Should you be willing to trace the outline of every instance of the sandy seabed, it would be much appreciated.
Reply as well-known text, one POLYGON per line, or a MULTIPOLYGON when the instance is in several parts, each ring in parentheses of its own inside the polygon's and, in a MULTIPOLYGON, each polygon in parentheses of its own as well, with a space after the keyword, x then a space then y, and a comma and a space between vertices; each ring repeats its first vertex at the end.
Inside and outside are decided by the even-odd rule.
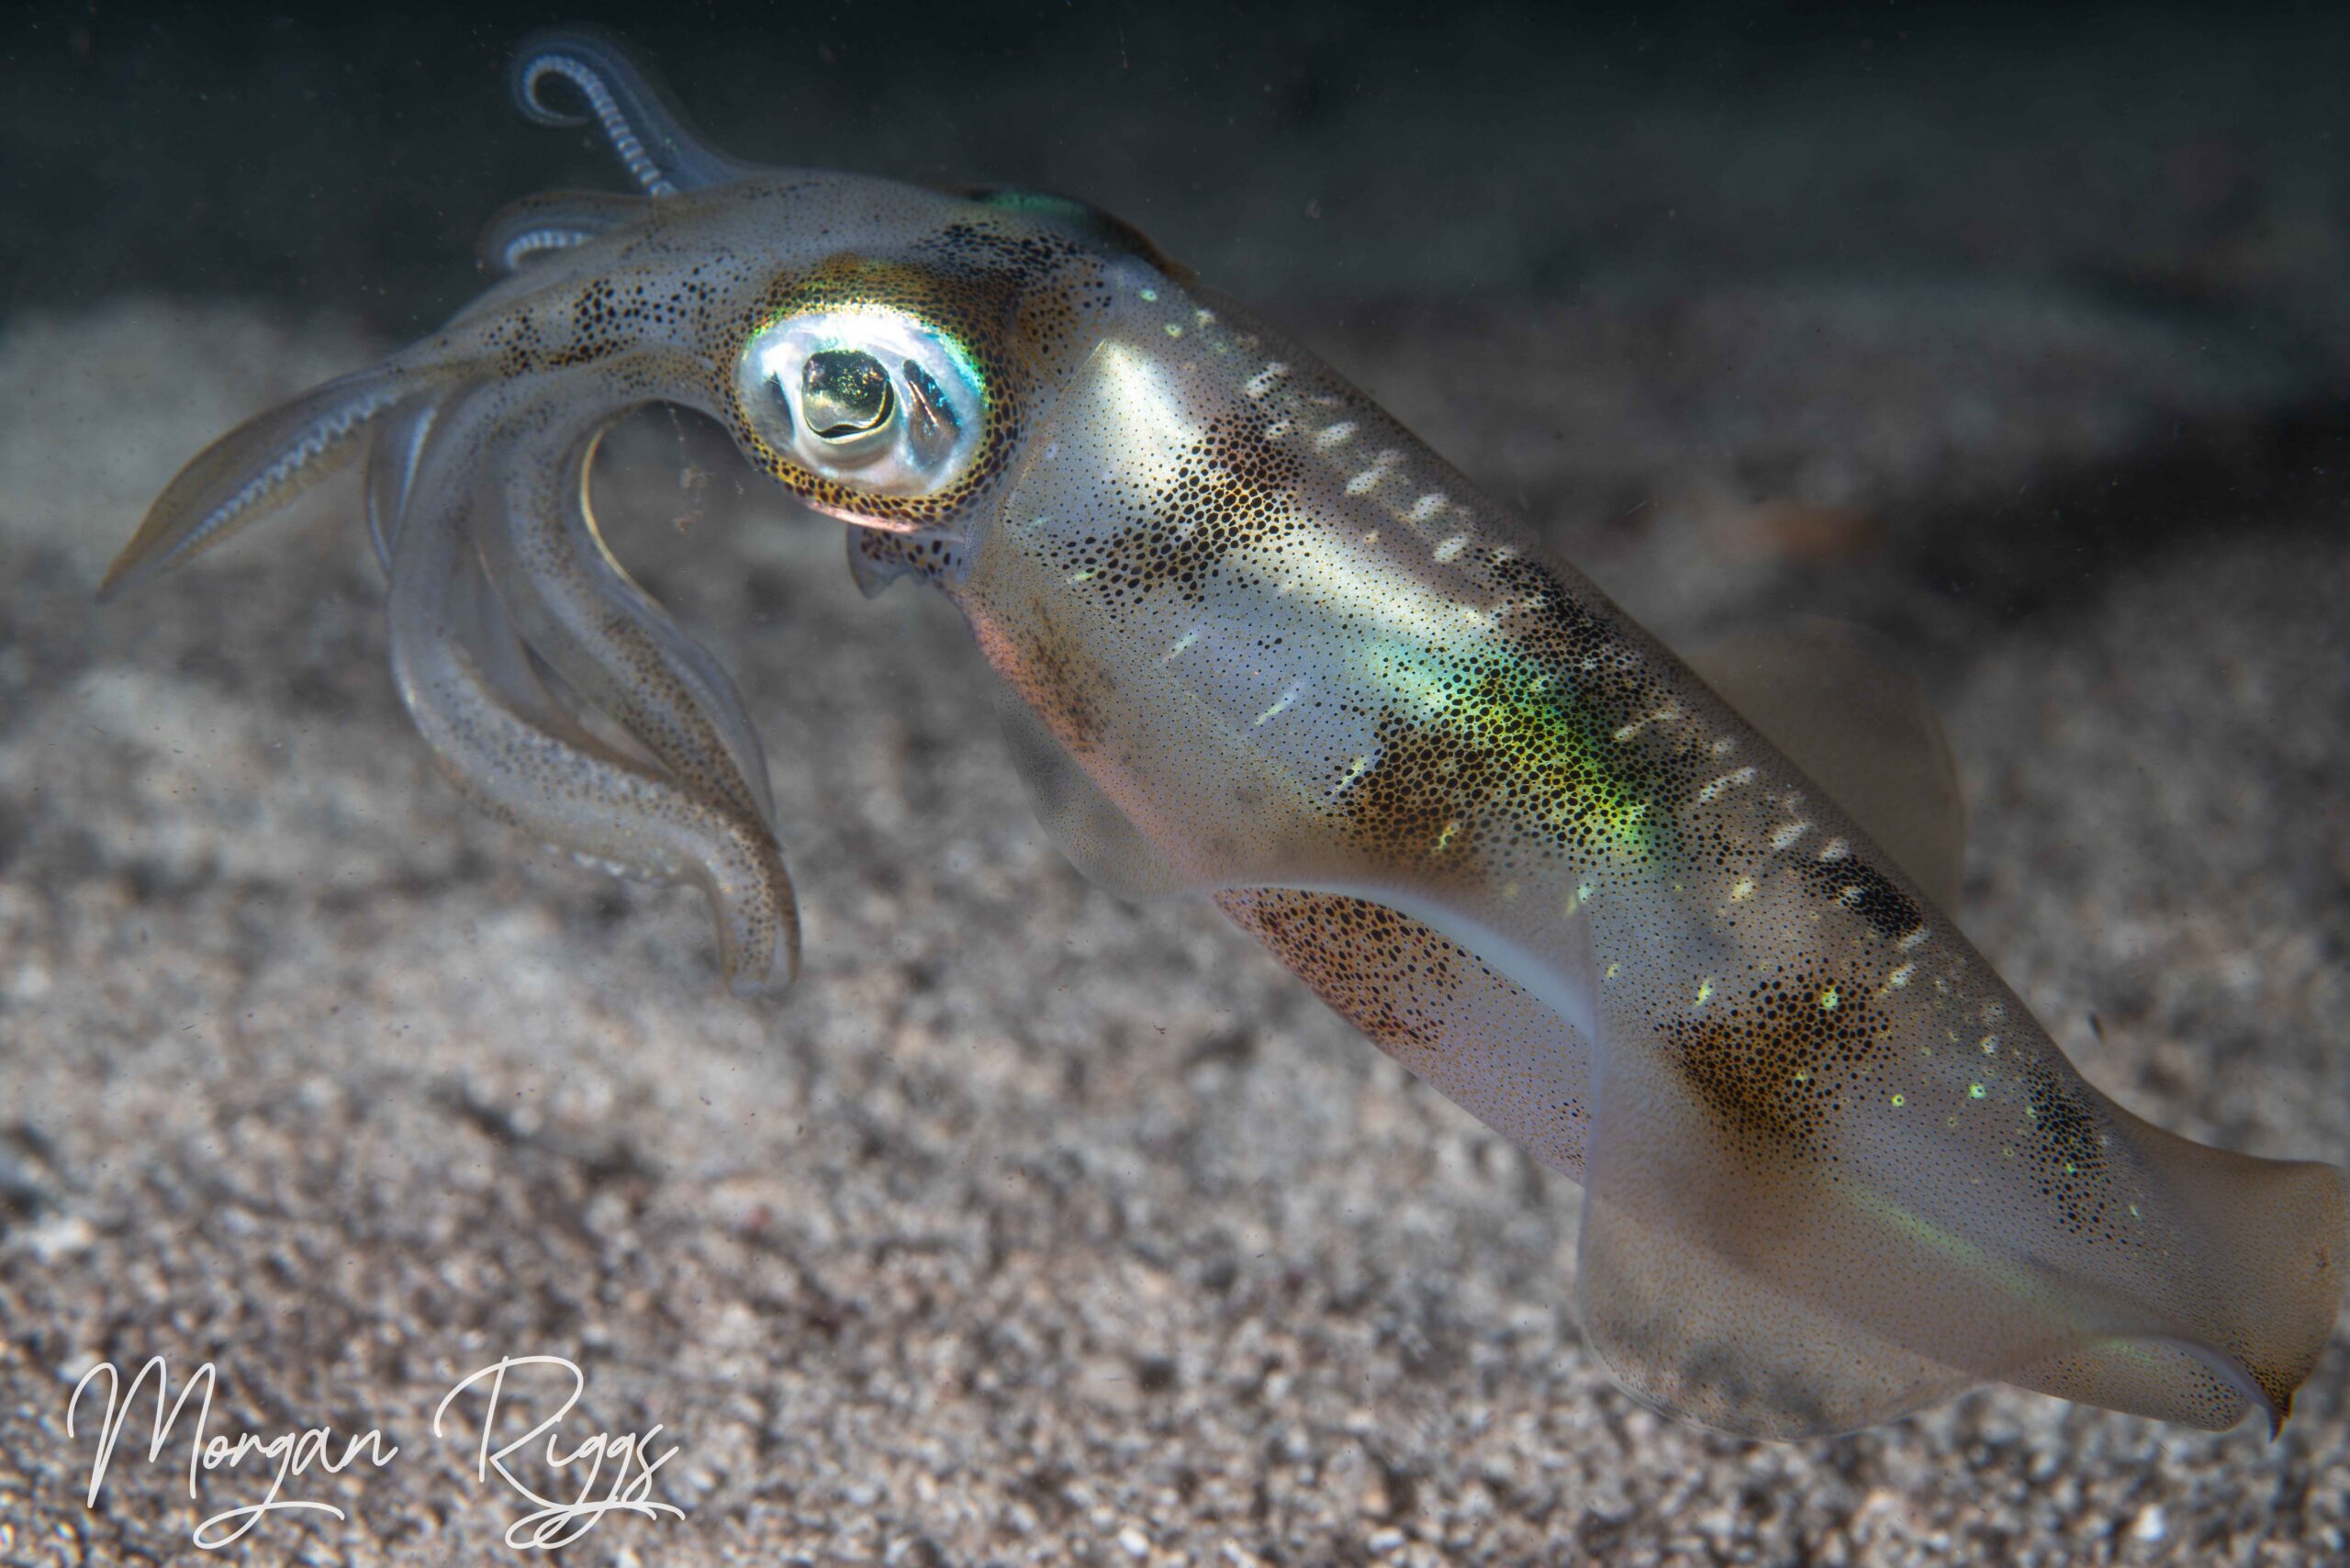
MULTIPOLYGON (((99 1361, 219 1364, 214 1429, 384 1428, 399 1459, 288 1485, 348 1513, 272 1516, 241 1544, 247 1562, 482 1561, 523 1507, 429 1428, 442 1394, 501 1355, 565 1354, 590 1378, 579 1429, 667 1428, 666 1518, 608 1518, 564 1559, 589 1562, 2323 1562, 2350 1551, 2350 1350, 2338 1331, 2284 1434, 2199 1434, 1997 1389, 1842 1441, 1752 1447, 1658 1419, 1615 1390, 1579 1340, 1572 1307, 1577 1193, 1387 1062, 1201 902, 1125 906, 1083 884, 1035 828, 995 734, 987 676, 949 608, 904 587, 867 605, 842 570, 838 529, 755 488, 711 433, 656 414, 611 442, 598 483, 624 559, 737 670, 766 742, 809 928, 805 979, 776 1006, 727 999, 694 898, 605 879, 474 813, 435 775, 385 675, 380 586, 347 485, 118 607, 92 607, 95 573, 180 461, 241 416, 382 350, 336 322, 139 300, 13 320, 0 338, 0 1562, 193 1562, 196 1519, 263 1490, 252 1473, 202 1485, 127 1438, 95 1511, 84 1506, 94 1445, 65 1431, 67 1394, 99 1361)), ((1810 610, 1871 621, 1909 642, 1949 718, 1974 821, 1962 922, 2097 1084, 2166 1127, 2259 1155, 2349 1155, 2350 539, 2338 483, 2260 478, 2299 460, 2263 431, 2312 392, 2291 360, 2226 354, 2160 319, 2068 297, 1956 287, 1740 291, 1301 321, 1314 342, 1670 635, 1810 610)))

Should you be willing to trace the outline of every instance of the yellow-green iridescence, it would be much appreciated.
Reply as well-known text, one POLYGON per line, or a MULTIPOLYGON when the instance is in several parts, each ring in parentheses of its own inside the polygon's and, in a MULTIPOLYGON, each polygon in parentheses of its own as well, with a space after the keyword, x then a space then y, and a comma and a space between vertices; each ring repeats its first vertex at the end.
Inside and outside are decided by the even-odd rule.
MULTIPOLYGON (((1268 400, 1261 415, 1217 410, 1181 438, 1078 497, 1062 494, 1032 542, 1068 596, 1100 611, 1120 638, 1156 647, 1214 689, 1237 691, 1258 675, 1274 683, 1267 700, 1233 712, 1234 722, 1278 751, 1299 778, 1315 778, 1336 831, 1370 860, 1438 868, 1447 875, 1534 873, 1562 857, 1653 860, 1666 841, 1660 735, 1624 744, 1668 698, 1622 648, 1618 628, 1540 563, 1513 548, 1435 545, 1435 578, 1415 573, 1395 548, 1411 528, 1325 477, 1345 435, 1371 410, 1319 394, 1268 400), (1325 486, 1348 498, 1324 504, 1325 486), (1199 627, 1220 629, 1202 645, 1199 627)), ((1182 387, 1138 366, 1121 373, 1119 400, 1138 430, 1158 432, 1186 420, 1182 387)), ((1022 678, 1013 678, 1071 740, 1053 704, 1059 687, 1022 678)), ((1032 615, 1024 666, 1040 663, 1048 617, 1032 615)), ((1366 474, 1403 484, 1401 467, 1373 459, 1366 474)))
POLYGON ((1473 649, 1439 662, 1421 651, 1368 652, 1364 660, 1376 681, 1403 699, 1377 720, 1378 753, 1340 797, 1348 833, 1395 853, 1488 860, 1529 839, 1553 848, 1595 850, 1643 859, 1655 852, 1660 829, 1637 769, 1621 767, 1610 724, 1559 678, 1531 669, 1511 649, 1473 649))

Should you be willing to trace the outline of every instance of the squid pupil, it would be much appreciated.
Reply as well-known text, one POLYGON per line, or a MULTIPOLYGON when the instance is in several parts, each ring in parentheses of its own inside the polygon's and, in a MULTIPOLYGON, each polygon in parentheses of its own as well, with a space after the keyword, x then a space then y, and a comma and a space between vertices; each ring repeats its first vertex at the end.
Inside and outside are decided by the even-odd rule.
POLYGON ((834 350, 810 354, 802 372, 801 402, 805 420, 817 435, 829 441, 867 433, 881 426, 893 411, 894 397, 887 372, 872 355, 861 351, 834 350))

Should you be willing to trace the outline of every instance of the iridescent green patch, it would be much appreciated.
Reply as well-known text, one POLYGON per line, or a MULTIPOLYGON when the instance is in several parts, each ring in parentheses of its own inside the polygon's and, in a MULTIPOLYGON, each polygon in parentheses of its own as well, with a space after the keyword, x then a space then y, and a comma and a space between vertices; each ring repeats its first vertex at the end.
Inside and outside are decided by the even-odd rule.
POLYGON ((1147 236, 1127 221, 1089 203, 1056 193, 1018 186, 977 187, 965 193, 972 200, 990 207, 1050 221, 1078 238, 1133 255, 1172 275, 1178 267, 1147 236))
POLYGON ((1639 757, 1614 739, 1615 723, 1590 702, 1504 653, 1472 658, 1460 665, 1404 658, 1384 672, 1388 682, 1409 686, 1410 705, 1389 710, 1377 725, 1381 747, 1374 763, 1339 797, 1356 837, 1397 857, 1484 863, 1515 848, 1600 851, 1647 860, 1658 851, 1662 824, 1639 757))

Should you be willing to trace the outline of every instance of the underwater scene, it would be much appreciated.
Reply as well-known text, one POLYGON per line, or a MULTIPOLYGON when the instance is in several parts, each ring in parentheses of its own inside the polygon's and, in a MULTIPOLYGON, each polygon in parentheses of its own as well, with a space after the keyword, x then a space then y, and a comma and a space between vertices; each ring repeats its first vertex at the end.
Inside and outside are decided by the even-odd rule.
POLYGON ((1187 1563, 2325 1563, 2350 1560, 2350 21, 2324 8, 1272 6, 521 7, 31 6, 0 34, 0 1562, 1187 1563))

